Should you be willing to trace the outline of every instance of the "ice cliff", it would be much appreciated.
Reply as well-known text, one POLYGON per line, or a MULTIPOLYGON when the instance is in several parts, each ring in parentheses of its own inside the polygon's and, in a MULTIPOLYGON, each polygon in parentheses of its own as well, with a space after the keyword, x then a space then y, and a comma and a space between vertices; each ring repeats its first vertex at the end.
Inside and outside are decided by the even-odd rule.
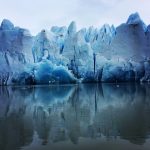
POLYGON ((43 30, 33 37, 28 30, 16 27, 8 20, 4 19, 1 24, 0 29, 0 84, 2 85, 17 84, 21 85, 28 84, 48 84, 65 83, 88 82, 141 82, 150 81, 150 25, 147 26, 140 17, 138 13, 131 14, 126 22, 117 27, 112 26, 105 24, 100 28, 89 27, 77 30, 76 23, 72 22, 68 27, 60 27, 54 26, 49 30, 43 30))

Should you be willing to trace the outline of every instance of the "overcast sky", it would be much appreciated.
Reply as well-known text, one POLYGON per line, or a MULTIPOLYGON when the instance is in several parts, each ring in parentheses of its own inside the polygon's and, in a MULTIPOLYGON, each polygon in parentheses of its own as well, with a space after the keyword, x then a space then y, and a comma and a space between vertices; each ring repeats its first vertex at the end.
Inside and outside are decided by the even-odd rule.
POLYGON ((23 27, 29 29, 33 35, 34 34, 38 33, 41 29, 46 28, 44 29, 49 29, 53 26, 57 25, 58 26, 64 26, 64 25, 68 26, 71 21, 76 21, 78 29, 84 27, 88 27, 92 25, 96 27, 100 27, 105 23, 113 24, 116 26, 126 21, 128 17, 131 13, 138 12, 146 24, 150 24, 150 0, 0 0, 0 22, 5 18, 10 20, 17 26, 23 27))

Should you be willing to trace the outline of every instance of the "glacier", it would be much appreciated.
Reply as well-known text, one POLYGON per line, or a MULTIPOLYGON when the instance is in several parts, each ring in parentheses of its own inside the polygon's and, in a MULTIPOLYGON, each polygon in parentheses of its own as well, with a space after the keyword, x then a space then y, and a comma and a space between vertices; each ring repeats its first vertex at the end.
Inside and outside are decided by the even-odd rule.
POLYGON ((135 13, 130 15, 126 22, 116 27, 114 25, 104 24, 101 28, 96 28, 92 26, 88 28, 84 28, 77 30, 76 22, 72 21, 68 27, 64 26, 62 27, 54 26, 47 30, 44 29, 35 36, 31 35, 29 30, 14 26, 12 22, 6 19, 3 20, 0 27, 0 65, 1 63, 0 72, 0 85, 18 85, 59 84, 98 82, 150 82, 150 25, 145 24, 138 13, 135 13))

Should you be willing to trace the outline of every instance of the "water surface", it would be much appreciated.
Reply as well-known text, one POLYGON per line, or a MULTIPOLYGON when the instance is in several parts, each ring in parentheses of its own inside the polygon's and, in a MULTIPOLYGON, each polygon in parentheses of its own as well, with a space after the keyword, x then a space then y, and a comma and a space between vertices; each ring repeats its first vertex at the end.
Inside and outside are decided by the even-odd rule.
POLYGON ((150 146, 150 84, 83 84, 80 85, 44 86, 33 87, 29 86, 23 87, 0 87, 0 150, 51 150, 80 150, 84 149, 91 150, 142 150, 149 150, 150 146))

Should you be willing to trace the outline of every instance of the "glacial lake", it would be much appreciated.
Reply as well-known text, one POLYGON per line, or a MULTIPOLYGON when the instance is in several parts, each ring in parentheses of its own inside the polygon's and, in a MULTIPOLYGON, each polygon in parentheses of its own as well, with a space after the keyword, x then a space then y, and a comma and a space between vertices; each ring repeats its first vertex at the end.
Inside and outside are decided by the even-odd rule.
POLYGON ((0 150, 86 150, 150 150, 150 84, 90 84, 68 85, 42 86, 38 86, 10 87, 12 86, 4 87, 0 87, 0 150))

